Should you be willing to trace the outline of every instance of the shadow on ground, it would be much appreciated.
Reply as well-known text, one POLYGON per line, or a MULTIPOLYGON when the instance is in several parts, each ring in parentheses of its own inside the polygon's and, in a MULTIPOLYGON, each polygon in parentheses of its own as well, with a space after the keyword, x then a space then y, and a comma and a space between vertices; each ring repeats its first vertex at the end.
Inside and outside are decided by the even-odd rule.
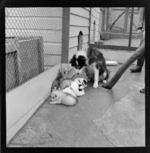
MULTIPOLYGON (((26 124, 16 135, 11 141, 8 147, 106 147, 129 146, 144 146, 144 142, 143 138, 145 137, 143 130, 145 129, 145 124, 140 124, 145 122, 145 118, 144 114, 145 108, 145 95, 138 92, 144 85, 144 78, 145 72, 144 67, 141 73, 134 74, 130 73, 129 69, 123 74, 118 83, 114 86, 112 90, 108 90, 101 87, 101 83, 97 89, 93 89, 92 84, 89 84, 85 91, 86 93, 85 95, 79 98, 78 104, 72 107, 61 105, 50 105, 48 101, 45 101, 43 104, 36 112, 26 124), (119 103, 119 106, 115 107, 115 103, 119 103), (136 126, 140 129, 136 129, 136 133, 134 132, 136 126), (126 106, 130 109, 122 109, 126 107, 126 106), (119 107, 121 111, 117 111, 119 107), (138 119, 136 116, 138 111, 138 119), (124 137, 125 139, 124 144, 123 141, 124 137), (116 109, 110 109, 114 107, 116 109), (139 130, 140 132, 138 136, 139 130), (121 118, 117 117, 120 116, 121 118)), ((116 71, 120 65, 116 66, 110 66, 109 68, 111 71, 111 77, 116 71)))

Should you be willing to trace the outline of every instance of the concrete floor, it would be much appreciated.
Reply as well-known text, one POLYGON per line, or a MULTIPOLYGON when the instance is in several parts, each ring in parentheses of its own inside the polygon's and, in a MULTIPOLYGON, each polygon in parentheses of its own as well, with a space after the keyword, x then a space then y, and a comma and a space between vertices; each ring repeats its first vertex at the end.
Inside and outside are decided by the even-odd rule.
MULTIPOLYGON (((145 94, 141 94, 138 92, 144 85, 145 68, 143 68, 142 72, 134 74, 130 73, 129 69, 123 74, 118 83, 114 86, 112 90, 108 90, 101 87, 101 85, 96 89, 92 89, 92 84, 89 84, 85 90, 86 94, 78 99, 79 101, 77 105, 71 107, 62 105, 50 105, 48 101, 45 101, 44 103, 37 111, 20 131, 16 135, 12 140, 8 146, 9 147, 118 147, 107 135, 105 135, 98 125, 93 122, 93 121, 102 117, 106 111, 118 101, 124 98, 128 95, 131 90, 131 86, 135 85, 136 93, 140 98, 141 103, 140 103, 139 107, 145 107, 145 94)), ((111 66, 107 67, 111 70, 111 77, 116 71, 120 65, 116 66, 111 66)), ((132 94, 129 95, 132 96, 132 100, 136 103, 139 100, 132 94)), ((130 129, 125 124, 124 129, 125 131, 127 127, 129 131, 130 129)), ((134 140, 140 141, 140 137, 134 140)), ((124 138, 119 136, 120 141, 124 138)), ((125 146, 130 146, 133 144, 129 144, 125 146)), ((141 126, 145 128, 145 124, 141 126)), ((143 117, 142 120, 146 120, 143 117)))

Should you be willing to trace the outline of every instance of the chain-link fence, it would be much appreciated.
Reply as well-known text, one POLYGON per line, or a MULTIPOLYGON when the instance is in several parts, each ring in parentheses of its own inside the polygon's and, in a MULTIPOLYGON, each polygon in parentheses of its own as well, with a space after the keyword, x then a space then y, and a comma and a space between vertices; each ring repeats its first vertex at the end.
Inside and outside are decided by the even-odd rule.
POLYGON ((5 8, 5 42, 6 49, 5 53, 6 63, 6 92, 7 92, 24 83, 30 79, 38 75, 42 72, 61 62, 61 39, 62 21, 62 8, 48 8, 38 7, 36 8, 5 8))
MULTIPOLYGON (((6 52, 6 91, 9 91, 15 87, 21 84, 38 75, 45 70, 46 70, 61 62, 62 50, 63 11, 62 7, 35 7, 33 8, 5 8, 5 18, 6 52)), ((100 32, 102 42, 104 43, 99 45, 100 48, 117 49, 135 50, 139 46, 140 38, 136 33, 136 27, 138 23, 139 8, 121 8, 117 7, 111 8, 101 8, 101 28, 100 32)), ((78 25, 78 29, 83 26, 78 25)))
POLYGON ((101 8, 102 16, 103 17, 101 37, 101 43, 103 44, 99 45, 99 47, 105 49, 111 49, 122 50, 135 51, 139 45, 140 41, 140 37, 137 33, 137 29, 139 14, 139 8, 127 7, 110 7, 106 8, 101 8))

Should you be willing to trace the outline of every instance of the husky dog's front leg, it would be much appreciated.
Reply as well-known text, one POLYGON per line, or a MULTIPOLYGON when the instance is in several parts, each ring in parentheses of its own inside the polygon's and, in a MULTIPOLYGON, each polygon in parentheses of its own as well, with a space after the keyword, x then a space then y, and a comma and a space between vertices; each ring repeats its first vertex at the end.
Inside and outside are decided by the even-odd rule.
POLYGON ((95 66, 93 67, 94 71, 94 82, 93 87, 96 88, 98 87, 99 77, 99 71, 95 66))

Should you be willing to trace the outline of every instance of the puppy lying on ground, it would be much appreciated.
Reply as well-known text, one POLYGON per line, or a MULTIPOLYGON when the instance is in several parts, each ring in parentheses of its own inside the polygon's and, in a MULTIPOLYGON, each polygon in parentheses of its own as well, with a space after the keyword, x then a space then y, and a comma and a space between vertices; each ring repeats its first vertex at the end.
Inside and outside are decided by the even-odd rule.
POLYGON ((84 89, 86 87, 81 84, 79 84, 76 82, 80 80, 76 79, 78 80, 71 82, 71 85, 62 90, 56 90, 52 91, 50 100, 50 104, 59 104, 70 105, 74 105, 78 102, 77 97, 80 96, 84 95, 85 94, 84 89))

